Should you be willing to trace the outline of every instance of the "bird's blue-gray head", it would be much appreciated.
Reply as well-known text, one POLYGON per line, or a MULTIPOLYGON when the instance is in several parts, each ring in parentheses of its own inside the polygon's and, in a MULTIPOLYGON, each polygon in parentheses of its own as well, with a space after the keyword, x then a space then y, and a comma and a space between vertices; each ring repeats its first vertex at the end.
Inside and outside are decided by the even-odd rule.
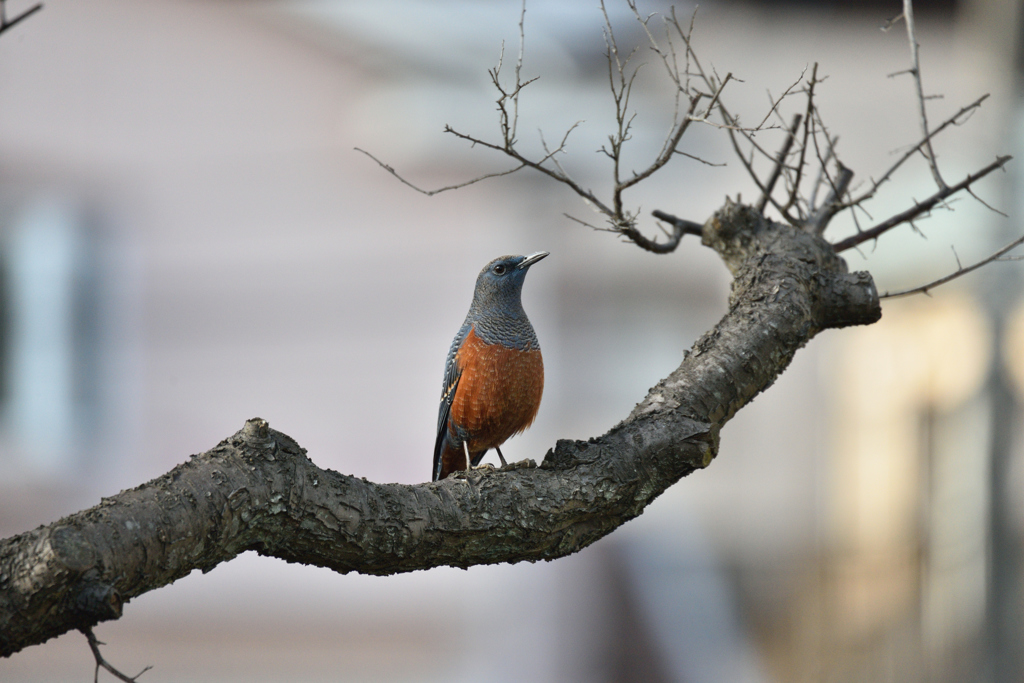
POLYGON ((521 293, 526 274, 530 267, 547 256, 549 252, 539 252, 528 255, 515 255, 503 256, 493 260, 478 275, 472 303, 465 323, 476 326, 477 333, 490 343, 499 340, 507 345, 516 346, 529 342, 537 343, 521 302, 521 293), (522 335, 526 338, 514 339, 522 335))
POLYGON ((527 256, 517 255, 503 256, 493 260, 481 271, 477 279, 472 306, 479 313, 492 313, 512 315, 521 310, 521 293, 526 274, 530 267, 548 255, 548 252, 538 252, 527 256))

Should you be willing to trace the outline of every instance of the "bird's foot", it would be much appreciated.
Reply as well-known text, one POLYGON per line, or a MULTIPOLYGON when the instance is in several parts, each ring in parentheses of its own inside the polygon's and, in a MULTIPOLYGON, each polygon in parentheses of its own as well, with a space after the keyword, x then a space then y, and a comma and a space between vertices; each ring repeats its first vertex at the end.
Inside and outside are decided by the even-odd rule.
POLYGON ((466 482, 470 481, 470 478, 479 479, 483 474, 496 472, 497 470, 494 466, 488 463, 482 463, 482 464, 465 469, 452 472, 449 476, 450 478, 466 482))

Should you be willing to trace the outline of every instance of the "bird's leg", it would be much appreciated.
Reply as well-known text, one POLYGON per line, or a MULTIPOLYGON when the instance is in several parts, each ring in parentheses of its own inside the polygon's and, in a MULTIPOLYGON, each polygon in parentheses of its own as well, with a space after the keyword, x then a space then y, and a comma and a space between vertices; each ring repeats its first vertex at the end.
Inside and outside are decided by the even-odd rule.
POLYGON ((466 469, 467 473, 472 470, 486 470, 493 471, 495 470, 494 466, 488 463, 483 463, 475 467, 472 464, 471 457, 468 448, 468 444, 465 440, 463 444, 466 455, 467 462, 466 469))
POLYGON ((498 447, 495 447, 495 449, 501 462, 501 464, 502 468, 507 467, 507 463, 502 453, 498 447))

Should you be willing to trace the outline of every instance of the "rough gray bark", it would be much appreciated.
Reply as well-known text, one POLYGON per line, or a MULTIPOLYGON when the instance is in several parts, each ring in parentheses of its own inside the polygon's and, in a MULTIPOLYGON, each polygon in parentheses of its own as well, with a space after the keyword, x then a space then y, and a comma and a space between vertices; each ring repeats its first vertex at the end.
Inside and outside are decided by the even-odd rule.
POLYGON ((5 656, 68 631, 119 617, 124 602, 200 569, 206 571, 246 550, 339 571, 384 575, 444 565, 459 566, 556 558, 578 551, 637 515, 665 489, 694 470, 708 466, 716 454, 720 427, 783 372, 797 350, 823 329, 875 322, 882 315, 874 285, 868 273, 850 273, 829 244, 814 234, 767 221, 756 210, 730 202, 703 226, 702 243, 716 250, 735 277, 727 313, 715 327, 699 339, 678 368, 655 386, 625 420, 591 441, 559 441, 538 468, 523 467, 416 485, 380 484, 318 468, 295 441, 256 418, 235 435, 150 482, 102 501, 98 506, 0 542, 0 654, 5 656))

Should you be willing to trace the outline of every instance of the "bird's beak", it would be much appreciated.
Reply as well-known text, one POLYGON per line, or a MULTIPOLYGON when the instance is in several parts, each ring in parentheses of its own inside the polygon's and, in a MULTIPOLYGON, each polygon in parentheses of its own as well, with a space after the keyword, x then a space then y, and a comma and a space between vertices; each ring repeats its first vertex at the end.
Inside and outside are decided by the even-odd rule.
POLYGON ((531 254, 525 257, 516 267, 519 270, 525 270, 537 262, 549 255, 549 252, 544 251, 531 254))

